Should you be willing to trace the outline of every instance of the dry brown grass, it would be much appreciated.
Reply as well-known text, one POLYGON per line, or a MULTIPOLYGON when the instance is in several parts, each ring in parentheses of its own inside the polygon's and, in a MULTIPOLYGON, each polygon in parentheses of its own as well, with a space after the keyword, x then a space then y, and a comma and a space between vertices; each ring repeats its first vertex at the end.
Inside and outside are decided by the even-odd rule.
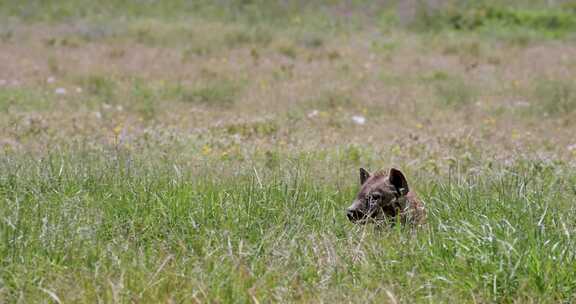
POLYGON ((576 49, 570 42, 543 42, 523 47, 499 43, 471 35, 448 33, 424 36, 399 30, 384 33, 375 29, 371 31, 322 37, 323 44, 311 48, 299 44, 299 36, 289 29, 267 33, 265 45, 249 35, 259 35, 253 29, 214 22, 204 23, 202 27, 141 22, 126 29, 113 29, 114 35, 85 40, 86 32, 64 26, 16 26, 14 38, 0 43, 0 78, 6 82, 1 88, 2 92, 13 89, 44 92, 46 106, 36 109, 25 106, 30 100, 14 98, 1 114, 2 140, 4 148, 33 150, 75 137, 96 145, 107 144, 115 128, 122 126, 124 135, 134 141, 147 131, 168 129, 179 134, 212 132, 217 136, 234 136, 238 134, 218 134, 229 125, 269 119, 276 127, 274 132, 243 138, 242 145, 270 148, 282 143, 294 149, 305 150, 359 144, 387 151, 397 146, 423 145, 422 149, 402 156, 408 160, 422 158, 421 152, 433 153, 435 160, 461 156, 452 154, 475 151, 481 155, 515 155, 519 151, 533 155, 547 153, 560 158, 570 158, 575 155, 565 148, 573 143, 574 120, 561 113, 550 115, 523 109, 529 101, 534 103, 533 83, 544 76, 570 80, 576 57, 576 49), (210 52, 185 53, 194 43, 198 46, 210 46, 210 52), (354 115, 366 116, 366 125, 356 125, 350 118, 354 115), (142 30, 150 37, 162 37, 141 43, 142 30), (249 38, 238 43, 230 43, 230 36, 249 38), (65 88, 68 94, 58 95, 54 93, 57 88, 65 88), (316 110, 318 115, 308 115, 316 110))
POLYGON ((372 9, 390 1, 348 1, 317 7, 331 10, 329 15, 308 6, 285 16, 282 4, 318 3, 313 1, 220 1, 229 15, 205 16, 189 6, 197 2, 211 8, 211 1, 64 1, 0 3, 2 17, 11 9, 26 15, 0 30, 0 250, 0 302, 42 302, 49 297, 58 302, 322 302, 516 302, 574 302, 574 262, 576 141, 574 135, 576 48, 572 40, 501 30, 501 38, 479 31, 444 30, 415 33, 372 9), (357 191, 357 167, 374 169, 398 165, 409 177, 411 187, 426 204, 429 223, 419 231, 352 226, 343 213, 357 191), (112 11, 106 4, 123 7, 112 11))

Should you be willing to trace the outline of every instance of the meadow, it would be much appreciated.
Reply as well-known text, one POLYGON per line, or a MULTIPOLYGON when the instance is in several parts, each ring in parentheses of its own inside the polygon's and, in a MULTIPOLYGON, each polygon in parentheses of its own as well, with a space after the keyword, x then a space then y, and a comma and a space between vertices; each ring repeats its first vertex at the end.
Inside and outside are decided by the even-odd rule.
POLYGON ((572 303, 576 301, 576 97, 576 3, 568 1, 359 1, 308 1, 222 0, 122 1, 116 0, 0 1, 0 303, 572 303), (428 209, 428 224, 415 228, 400 225, 390 228, 351 224, 344 214, 359 188, 358 167, 373 169, 400 167, 428 209))

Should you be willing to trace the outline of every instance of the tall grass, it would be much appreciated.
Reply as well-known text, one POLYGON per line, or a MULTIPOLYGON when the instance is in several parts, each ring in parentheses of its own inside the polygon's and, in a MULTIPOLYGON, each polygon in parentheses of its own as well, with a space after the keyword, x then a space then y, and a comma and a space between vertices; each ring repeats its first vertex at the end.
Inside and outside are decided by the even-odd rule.
POLYGON ((545 79, 536 79, 533 90, 533 98, 532 107, 534 111, 541 112, 551 115, 563 115, 573 113, 576 109, 576 91, 574 88, 574 82, 567 80, 556 80, 543 78, 545 79))
POLYGON ((526 49, 526 45, 542 39, 571 37, 574 9, 559 10, 560 1, 468 1, 448 11, 426 27, 442 31, 424 34, 400 28, 393 1, 276 1, 260 0, 228 1, 122 1, 116 0, 0 1, 0 40, 3 70, 0 76, 0 303, 216 302, 452 303, 569 303, 576 302, 576 268, 573 236, 576 229, 574 143, 570 133, 575 96, 570 76, 569 39, 526 49), (421 228, 354 226, 343 215, 358 189, 358 166, 384 166, 399 163, 428 209, 429 223, 421 228), (520 117, 513 107, 525 105, 537 115, 520 117), (353 117, 361 115, 364 123, 353 123, 353 117), (522 74, 538 81, 532 85, 522 74))
POLYGON ((366 302, 570 302, 575 300, 576 288, 574 241, 576 210, 572 203, 576 196, 572 184, 576 178, 565 165, 522 162, 474 176, 439 177, 435 180, 411 178, 413 186, 427 203, 430 218, 427 226, 414 230, 404 227, 378 230, 370 226, 353 226, 342 213, 357 189, 355 172, 337 183, 328 183, 303 160, 283 163, 275 170, 247 168, 224 175, 209 171, 209 167, 188 167, 165 161, 137 161, 129 155, 96 156, 89 153, 62 154, 38 159, 6 154, 0 162, 0 301, 5 302, 41 302, 49 299, 65 302, 266 302, 309 301, 366 302))

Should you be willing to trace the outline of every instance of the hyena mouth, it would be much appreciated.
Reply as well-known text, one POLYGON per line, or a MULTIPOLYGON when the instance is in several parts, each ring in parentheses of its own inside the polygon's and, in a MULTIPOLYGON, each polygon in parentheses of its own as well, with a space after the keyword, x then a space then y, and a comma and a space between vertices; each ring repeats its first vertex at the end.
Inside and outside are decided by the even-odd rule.
POLYGON ((353 223, 358 224, 364 224, 374 222, 382 219, 377 215, 379 214, 378 210, 371 211, 366 213, 358 210, 347 210, 347 216, 349 220, 353 223))
POLYGON ((346 214, 348 219, 352 222, 357 222, 365 219, 367 216, 364 212, 357 210, 347 210, 347 212, 346 214))

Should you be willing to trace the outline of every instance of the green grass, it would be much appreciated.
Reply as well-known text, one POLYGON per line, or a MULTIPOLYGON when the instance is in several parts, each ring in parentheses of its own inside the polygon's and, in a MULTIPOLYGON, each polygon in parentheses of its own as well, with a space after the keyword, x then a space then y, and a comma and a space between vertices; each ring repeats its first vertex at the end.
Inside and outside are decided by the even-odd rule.
POLYGON ((0 86, 0 111, 5 112, 16 109, 19 110, 37 110, 50 108, 55 98, 53 95, 40 89, 32 88, 13 87, 5 86, 0 86))
MULTIPOLYGON (((109 0, 101 1, 97 3, 85 0, 41 1, 32 0, 20 3, 5 1, 0 1, 0 15, 7 18, 21 20, 27 22, 42 22, 55 23, 70 22, 80 20, 94 20, 98 21, 123 18, 130 20, 137 20, 143 18, 151 18, 166 21, 198 19, 222 20, 242 24, 263 24, 275 27, 301 23, 311 28, 323 28, 351 21, 334 16, 329 12, 335 3, 331 1, 321 1, 311 2, 299 0, 287 2, 259 0, 251 1, 226 1, 217 3, 206 0, 192 1, 178 0, 155 2, 148 2, 109 0)), ((371 6, 369 2, 358 1, 350 4, 357 10, 370 8, 378 12, 383 7, 371 6)))
POLYGON ((576 302, 576 261, 574 237, 576 230, 576 144, 573 137, 575 108, 573 44, 574 6, 546 0, 453 2, 432 19, 424 19, 425 32, 403 19, 391 2, 354 0, 290 1, 122 1, 116 0, 0 1, 0 228, 0 303, 107 303, 111 302, 174 303, 569 303, 576 302), (399 166, 428 208, 429 222, 422 228, 355 226, 343 214, 358 190, 358 167, 376 168, 399 166), (364 123, 354 122, 353 116, 365 117, 364 123))
POLYGON ((460 78, 448 77, 441 73, 436 73, 431 80, 434 81, 434 88, 439 104, 446 107, 461 108, 470 105, 475 102, 477 97, 479 94, 478 90, 472 85, 460 78))
POLYGON ((488 1, 479 1, 472 3, 464 1, 455 1, 441 5, 434 5, 428 4, 424 1, 417 6, 417 14, 412 23, 413 28, 426 31, 435 30, 478 31, 484 32, 488 35, 499 33, 500 38, 507 37, 501 33, 511 34, 520 30, 532 31, 536 36, 554 38, 571 35, 576 27, 576 15, 572 5, 566 4, 539 6, 526 3, 522 6, 516 6, 505 3, 500 3, 488 1))
MULTIPOLYGON (((479 176, 440 176, 433 180, 413 177, 410 181, 428 205, 429 225, 415 231, 401 227, 378 230, 371 226, 353 226, 342 213, 357 189, 355 171, 327 182, 310 169, 313 158, 285 157, 276 170, 245 167, 215 172, 212 166, 190 167, 181 164, 141 158, 126 153, 98 154, 85 153, 53 154, 41 160, 6 153, 0 164, 0 239, 0 298, 4 302, 36 302, 52 297, 67 302, 163 302, 167 301, 264 302, 274 301, 399 302, 493 302, 534 301, 544 303, 570 302, 576 300, 576 260, 572 236, 576 228, 573 183, 576 177, 565 165, 534 162, 519 162, 512 166, 489 170, 479 176)), ((332 167, 322 170, 328 174, 342 169, 332 167)))
POLYGON ((575 82, 568 80, 539 79, 535 81, 533 88, 532 109, 535 111, 543 112, 550 115, 564 115, 572 113, 576 110, 576 90, 574 87, 575 82))
POLYGON ((95 98, 99 99, 103 102, 110 103, 114 103, 117 90, 117 82, 107 75, 88 75, 79 81, 80 85, 87 91, 85 92, 91 95, 95 98))
POLYGON ((205 83, 192 87, 181 84, 179 84, 172 89, 169 94, 174 96, 179 100, 183 102, 196 103, 212 106, 225 106, 233 104, 241 90, 240 84, 227 79, 213 79, 205 83))

